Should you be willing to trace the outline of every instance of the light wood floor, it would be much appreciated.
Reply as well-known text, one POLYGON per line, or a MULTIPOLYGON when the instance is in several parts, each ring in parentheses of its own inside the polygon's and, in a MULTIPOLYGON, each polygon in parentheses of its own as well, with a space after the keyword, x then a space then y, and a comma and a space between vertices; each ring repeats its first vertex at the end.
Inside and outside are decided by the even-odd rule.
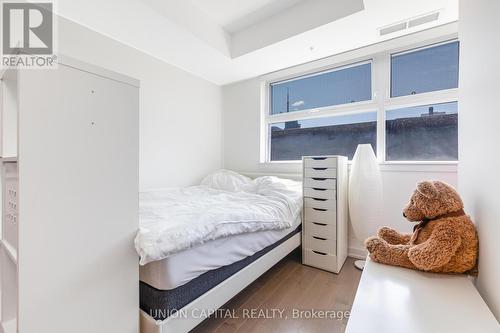
POLYGON ((282 332, 286 333, 305 332, 317 333, 326 332, 344 332, 348 319, 319 319, 293 318, 293 309, 304 310, 328 310, 343 311, 350 310, 352 305, 361 274, 361 272, 353 267, 353 259, 348 258, 342 270, 338 275, 302 265, 300 261, 300 252, 295 251, 263 275, 225 305, 223 307, 225 315, 232 314, 229 318, 209 318, 203 322, 192 331, 196 333, 217 332, 256 332, 261 333, 282 332), (251 318, 251 311, 255 311, 253 316, 268 315, 272 318, 257 319, 251 318), (273 319, 271 312, 273 308, 276 315, 273 319), (283 311, 283 317, 279 318, 279 311, 283 311))

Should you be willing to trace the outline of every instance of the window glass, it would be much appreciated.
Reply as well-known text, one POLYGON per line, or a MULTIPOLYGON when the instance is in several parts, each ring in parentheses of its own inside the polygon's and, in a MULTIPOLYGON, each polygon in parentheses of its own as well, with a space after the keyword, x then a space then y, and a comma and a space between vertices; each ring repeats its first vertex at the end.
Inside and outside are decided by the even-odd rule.
POLYGON ((300 160, 302 156, 317 155, 342 155, 352 159, 358 144, 362 144, 367 143, 372 144, 374 151, 376 151, 376 128, 377 112, 366 113, 301 120, 270 124, 270 155, 271 161, 300 160))
POLYGON ((457 102, 421 106, 397 109, 386 112, 386 161, 456 161, 458 158, 458 133, 457 129, 458 119, 458 111, 457 102))
POLYGON ((432 47, 405 53, 393 55, 391 58, 391 97, 396 97, 440 90, 446 89, 457 88, 458 84, 459 42, 453 42, 432 47))
POLYGON ((371 100, 371 63, 366 63, 360 65, 299 78, 287 81, 271 84, 271 114, 278 114, 316 108, 362 101, 371 100))

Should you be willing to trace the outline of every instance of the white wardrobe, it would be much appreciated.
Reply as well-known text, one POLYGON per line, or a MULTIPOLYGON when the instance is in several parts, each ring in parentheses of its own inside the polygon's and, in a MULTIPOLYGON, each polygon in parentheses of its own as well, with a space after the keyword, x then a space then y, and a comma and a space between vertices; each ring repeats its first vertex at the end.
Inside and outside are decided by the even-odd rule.
POLYGON ((132 242, 138 227, 139 92, 139 81, 71 59, 59 57, 58 68, 49 70, 7 70, 1 73, 1 131, 2 197, 1 278, 1 305, 0 332, 41 333, 96 333, 105 332, 138 333, 138 259, 132 242))

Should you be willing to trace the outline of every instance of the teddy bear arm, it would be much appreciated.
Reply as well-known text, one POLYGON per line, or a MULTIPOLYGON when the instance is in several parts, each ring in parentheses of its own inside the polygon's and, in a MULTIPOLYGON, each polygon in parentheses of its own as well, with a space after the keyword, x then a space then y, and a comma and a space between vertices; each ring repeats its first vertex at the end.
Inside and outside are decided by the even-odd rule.
POLYGON ((393 245, 404 244, 408 244, 411 238, 411 234, 402 234, 395 230, 391 228, 387 227, 383 227, 378 230, 378 236, 383 239, 388 243, 393 245))
POLYGON ((411 246, 402 244, 394 245, 389 244, 385 240, 375 236, 369 238, 365 241, 365 245, 370 253, 370 258, 374 261, 380 263, 397 266, 415 269, 415 265, 409 260, 408 255, 408 251, 411 246))
POLYGON ((461 237, 453 229, 453 225, 445 224, 435 228, 428 240, 418 245, 411 247, 408 253, 409 258, 412 263, 421 270, 425 270, 427 271, 436 269, 447 264, 456 252, 461 243, 461 237))

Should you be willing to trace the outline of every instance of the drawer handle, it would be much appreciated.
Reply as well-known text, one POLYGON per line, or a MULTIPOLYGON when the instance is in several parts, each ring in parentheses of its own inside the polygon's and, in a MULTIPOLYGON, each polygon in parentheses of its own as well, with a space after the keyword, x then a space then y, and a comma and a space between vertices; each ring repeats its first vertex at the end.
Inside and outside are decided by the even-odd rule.
POLYGON ((327 168, 311 168, 314 170, 323 171, 323 170, 327 170, 327 168))
POLYGON ((314 188, 313 189, 313 190, 320 191, 325 191, 328 189, 314 188))
POLYGON ((327 211, 327 209, 313 208, 312 207, 313 210, 320 211, 327 211))
POLYGON ((315 222, 311 222, 316 225, 322 226, 324 226, 322 227, 327 226, 327 224, 315 222))
POLYGON ((313 250, 311 251, 313 252, 320 255, 327 255, 327 253, 317 251, 313 250))
POLYGON ((328 158, 324 157, 314 157, 311 159, 316 160, 325 160, 328 158))
POLYGON ((328 179, 326 178, 312 178, 313 180, 318 181, 324 181, 328 179))
POLYGON ((325 241, 328 239, 324 238, 315 236, 312 236, 313 238, 319 240, 325 241))
POLYGON ((316 201, 327 201, 327 199, 315 198, 310 198, 316 201))

